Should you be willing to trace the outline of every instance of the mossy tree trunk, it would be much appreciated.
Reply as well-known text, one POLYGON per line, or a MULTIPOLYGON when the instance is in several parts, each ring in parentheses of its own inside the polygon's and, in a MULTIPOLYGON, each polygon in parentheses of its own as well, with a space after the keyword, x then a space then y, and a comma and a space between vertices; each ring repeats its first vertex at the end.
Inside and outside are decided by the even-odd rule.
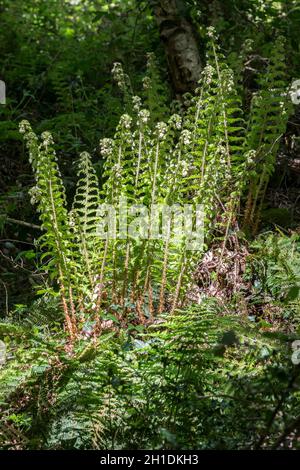
POLYGON ((200 77, 202 66, 197 41, 191 24, 185 16, 179 11, 177 1, 175 0, 153 0, 153 8, 160 32, 160 36, 165 46, 166 53, 171 77, 175 93, 181 95, 186 92, 191 91, 195 88, 200 77))

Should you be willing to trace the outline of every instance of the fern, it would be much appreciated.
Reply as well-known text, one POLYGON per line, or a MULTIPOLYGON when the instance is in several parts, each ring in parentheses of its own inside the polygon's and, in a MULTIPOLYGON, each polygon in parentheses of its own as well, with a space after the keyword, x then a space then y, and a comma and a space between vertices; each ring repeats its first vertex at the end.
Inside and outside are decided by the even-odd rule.
POLYGON ((47 265, 52 270, 52 276, 57 278, 60 286, 61 296, 65 314, 67 328, 69 332, 71 339, 74 339, 76 332, 76 325, 75 310, 72 290, 74 274, 74 267, 71 257, 71 241, 70 228, 68 222, 68 215, 66 207, 65 191, 57 164, 55 152, 52 147, 52 139, 50 133, 44 133, 42 137, 43 141, 39 144, 28 123, 24 122, 21 128, 21 132, 25 134, 30 154, 32 165, 35 171, 36 179, 36 186, 31 193, 34 202, 37 202, 43 229, 46 231, 41 239, 41 248, 46 247, 46 251, 43 256, 51 258, 47 265))
MULTIPOLYGON (((115 76, 132 106, 133 116, 126 114, 122 116, 113 139, 103 139, 99 145, 106 160, 103 175, 104 184, 101 191, 88 154, 83 153, 80 158, 76 193, 73 207, 69 215, 66 210, 64 193, 48 134, 40 147, 27 124, 22 126, 34 157, 32 161, 41 195, 39 200, 43 228, 47 230, 44 239, 52 259, 49 266, 55 265, 52 275, 58 277, 69 331, 72 337, 77 336, 78 320, 75 314, 76 309, 81 312, 81 325, 92 319, 96 322, 98 333, 107 314, 116 314, 116 320, 124 325, 133 320, 143 323, 168 310, 174 312, 178 306, 184 305, 186 294, 193 281, 193 272, 202 252, 190 250, 190 233, 178 238, 174 237, 174 220, 180 221, 178 210, 188 203, 199 210, 200 204, 206 219, 195 228, 197 236, 205 233, 202 253, 217 231, 222 239, 219 263, 220 267, 230 232, 236 229, 241 197, 247 185, 249 170, 254 164, 258 176, 254 178, 255 194, 250 190, 245 218, 251 209, 252 215, 259 200, 262 204, 261 188, 266 186, 271 165, 275 157, 279 133, 283 131, 286 121, 282 119, 278 125, 277 115, 280 110, 287 115, 281 94, 284 88, 283 75, 283 58, 281 42, 277 42, 267 78, 263 79, 259 102, 254 103, 250 119, 250 131, 246 134, 246 126, 241 103, 233 76, 218 48, 214 30, 209 29, 208 64, 203 73, 199 88, 183 118, 175 114, 166 122, 156 122, 151 103, 146 100, 151 109, 144 109, 142 101, 129 93, 128 81, 120 65, 115 66, 115 76), (136 232, 129 234, 117 210, 122 203, 127 211, 127 223, 135 223, 135 213, 131 211, 131 203, 143 203, 152 217, 155 204, 166 204, 175 211, 175 215, 170 212, 165 220, 165 239, 155 236, 151 225, 142 240, 137 232, 142 229, 136 224, 136 232), (111 232, 99 238, 99 228, 115 218, 116 227, 111 226, 111 232), (106 218, 98 209, 101 204, 114 206, 106 218), (121 236, 116 238, 115 229, 120 228, 121 236)), ((155 65, 151 57, 149 66, 156 78, 155 65)), ((196 223, 190 218, 190 229, 196 223)))
POLYGON ((269 63, 268 69, 260 79, 261 90, 253 96, 249 126, 249 130, 247 134, 247 143, 249 150, 255 151, 255 170, 252 175, 251 184, 247 200, 244 224, 253 228, 254 233, 257 231, 264 198, 267 186, 275 166, 277 151, 279 147, 280 139, 285 131, 289 114, 291 110, 288 100, 285 64, 285 47, 283 38, 279 37, 274 44, 271 57, 269 63))

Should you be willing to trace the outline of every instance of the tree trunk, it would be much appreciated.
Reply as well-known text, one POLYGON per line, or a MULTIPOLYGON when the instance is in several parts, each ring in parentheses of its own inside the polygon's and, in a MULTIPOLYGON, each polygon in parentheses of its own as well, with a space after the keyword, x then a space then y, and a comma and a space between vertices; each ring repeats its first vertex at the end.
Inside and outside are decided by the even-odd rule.
POLYGON ((196 39, 193 30, 192 26, 187 19, 180 15, 176 4, 176 0, 156 0, 154 3, 154 13, 159 27, 161 39, 164 43, 168 62, 171 76, 175 92, 180 95, 186 92, 194 90, 200 77, 201 69, 201 61, 196 39))

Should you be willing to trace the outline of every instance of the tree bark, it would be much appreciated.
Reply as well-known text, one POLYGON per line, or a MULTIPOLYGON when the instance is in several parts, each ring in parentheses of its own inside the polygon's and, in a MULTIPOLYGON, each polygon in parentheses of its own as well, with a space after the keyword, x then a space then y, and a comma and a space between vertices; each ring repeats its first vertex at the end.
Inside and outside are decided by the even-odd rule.
POLYGON ((159 27, 161 39, 164 43, 168 62, 175 93, 181 95, 186 92, 194 90, 200 78, 200 74, 202 69, 200 56, 197 43, 192 26, 187 19, 180 14, 177 7, 176 0, 156 0, 154 3, 154 13, 159 27))

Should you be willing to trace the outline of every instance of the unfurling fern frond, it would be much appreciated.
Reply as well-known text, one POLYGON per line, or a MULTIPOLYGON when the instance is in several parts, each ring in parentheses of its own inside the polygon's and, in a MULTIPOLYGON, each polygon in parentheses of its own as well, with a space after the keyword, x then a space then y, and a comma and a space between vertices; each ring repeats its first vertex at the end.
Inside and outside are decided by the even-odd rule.
MULTIPOLYGON (((281 96, 284 89, 283 45, 277 40, 267 76, 261 79, 262 89, 253 104, 247 135, 242 105, 232 71, 228 68, 218 46, 214 31, 209 29, 208 64, 204 70, 197 90, 184 116, 173 115, 167 122, 156 122, 152 99, 145 100, 151 110, 144 109, 140 98, 131 96, 129 83, 120 65, 114 67, 115 76, 132 107, 132 116, 124 114, 121 118, 113 139, 103 139, 100 144, 102 154, 106 159, 101 190, 88 153, 83 153, 80 158, 75 199, 71 213, 67 213, 63 188, 49 135, 44 135, 41 146, 26 124, 23 128, 28 141, 39 194, 39 207, 45 232, 44 243, 52 257, 49 265, 59 281, 70 334, 75 335, 76 311, 80 312, 83 323, 88 319, 96 322, 98 332, 106 314, 111 315, 123 325, 131 321, 146 322, 168 310, 172 312, 185 303, 187 293, 193 282, 193 273, 201 255, 216 232, 222 241, 217 277, 231 231, 236 230, 241 198, 249 181, 249 168, 256 166, 248 199, 245 219, 253 222, 257 206, 262 203, 262 197, 273 165, 280 134, 285 128, 287 116, 285 97, 281 96)), ((156 77, 155 65, 151 57, 148 72, 156 77)))
POLYGON ((42 136, 42 141, 40 145, 37 138, 34 134, 28 122, 22 121, 20 128, 25 137, 30 154, 33 168, 35 173, 36 185, 31 192, 33 202, 37 202, 44 234, 41 238, 41 246, 47 250, 43 257, 51 258, 47 264, 48 269, 51 269, 52 276, 57 278, 59 283, 64 310, 66 318, 66 325, 72 340, 76 335, 76 322, 73 295, 74 264, 72 260, 72 249, 71 236, 66 205, 65 191, 59 171, 55 152, 53 148, 53 141, 51 136, 48 132, 44 132, 42 136))

